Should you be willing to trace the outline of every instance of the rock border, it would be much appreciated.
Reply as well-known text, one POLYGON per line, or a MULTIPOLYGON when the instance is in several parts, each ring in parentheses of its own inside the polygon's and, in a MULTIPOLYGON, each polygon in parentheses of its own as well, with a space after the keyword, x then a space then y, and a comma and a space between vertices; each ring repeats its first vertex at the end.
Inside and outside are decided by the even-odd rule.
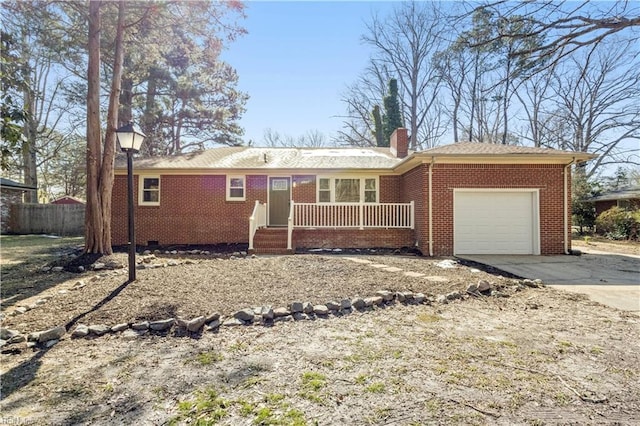
MULTIPOLYGON (((345 316, 357 312, 367 312, 391 307, 396 304, 409 305, 421 305, 446 304, 472 297, 509 297, 513 293, 529 288, 539 288, 544 286, 541 280, 514 280, 509 284, 498 286, 494 283, 483 280, 468 286, 465 292, 456 291, 443 295, 434 296, 408 291, 395 292, 387 290, 376 291, 374 296, 346 298, 315 305, 307 301, 294 301, 283 307, 262 306, 242 309, 228 316, 223 316, 218 312, 189 319, 177 318, 168 318, 163 320, 122 323, 113 325, 97 324, 92 325, 78 324, 70 333, 71 338, 96 338, 104 335, 120 333, 123 338, 132 339, 151 334, 167 336, 173 328, 175 336, 193 336, 206 332, 218 332, 221 328, 239 326, 273 326, 280 322, 326 319, 345 316)), ((34 347, 38 345, 49 348, 58 343, 68 332, 63 325, 50 329, 25 335, 15 330, 0 327, 0 347, 27 341, 27 347, 34 347)))

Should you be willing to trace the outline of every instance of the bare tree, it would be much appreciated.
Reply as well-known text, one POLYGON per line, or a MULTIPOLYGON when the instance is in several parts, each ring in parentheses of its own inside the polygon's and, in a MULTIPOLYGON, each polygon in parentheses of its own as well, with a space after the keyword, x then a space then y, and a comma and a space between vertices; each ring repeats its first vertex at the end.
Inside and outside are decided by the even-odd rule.
MULTIPOLYGON (((473 10, 488 9, 500 16, 507 17, 518 15, 534 24, 526 33, 510 31, 509 28, 504 28, 491 39, 485 41, 489 43, 505 38, 513 38, 526 39, 534 37, 542 37, 546 39, 546 43, 529 45, 524 44, 518 49, 512 52, 512 56, 532 55, 538 58, 560 58, 570 55, 582 47, 595 45, 608 38, 623 31, 640 27, 640 2, 627 0, 611 2, 597 2, 583 1, 579 2, 550 0, 514 2, 504 0, 489 1, 473 10)), ((639 33, 635 30, 628 41, 638 41, 639 33)))
MULTIPOLYGON (((424 127, 443 125, 441 121, 427 120, 435 113, 439 99, 438 92, 442 79, 432 64, 432 56, 441 49, 444 42, 443 35, 447 30, 446 21, 437 3, 429 3, 407 2, 397 6, 389 16, 382 18, 376 15, 367 26, 367 31, 362 39, 364 43, 374 48, 372 62, 376 64, 374 69, 388 71, 389 77, 398 79, 404 119, 410 130, 410 149, 417 149, 425 146, 427 141, 419 139, 420 135, 432 135, 441 133, 439 129, 432 129, 428 131, 420 131, 424 127)), ((367 141, 372 141, 370 117, 374 105, 382 105, 381 98, 373 98, 367 108, 356 108, 353 115, 367 118, 370 124, 351 126, 362 133, 362 129, 368 129, 367 141)), ((362 105, 356 98, 347 95, 346 103, 350 107, 362 105)), ((360 88, 355 95, 366 94, 368 90, 360 88)), ((383 88, 388 84, 388 79, 385 79, 383 88)), ((373 89, 379 88, 375 83, 373 89)), ((376 76, 371 79, 375 82, 376 76)))
POLYGON ((287 135, 283 135, 276 131, 270 128, 264 130, 263 138, 265 144, 270 147, 295 147, 299 148, 303 147, 312 148, 318 148, 330 146, 330 145, 325 135, 317 129, 307 131, 306 133, 298 136, 287 135))
POLYGON ((544 144, 557 148, 599 154, 598 158, 590 165, 589 176, 605 165, 623 163, 637 163, 632 154, 637 154, 637 142, 640 138, 640 73, 633 71, 640 67, 640 53, 635 46, 628 42, 622 42, 611 39, 608 43, 593 44, 588 50, 575 55, 558 69, 554 76, 552 109, 547 120, 546 137, 542 139, 544 144))

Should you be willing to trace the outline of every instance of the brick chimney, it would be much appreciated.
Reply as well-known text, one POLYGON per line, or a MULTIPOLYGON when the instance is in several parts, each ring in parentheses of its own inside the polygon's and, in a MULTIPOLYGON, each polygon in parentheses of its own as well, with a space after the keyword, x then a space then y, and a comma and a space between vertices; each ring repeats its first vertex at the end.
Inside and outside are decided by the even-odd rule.
POLYGON ((390 152, 398 158, 403 158, 407 157, 408 153, 408 130, 405 128, 397 128, 392 134, 390 140, 390 152))

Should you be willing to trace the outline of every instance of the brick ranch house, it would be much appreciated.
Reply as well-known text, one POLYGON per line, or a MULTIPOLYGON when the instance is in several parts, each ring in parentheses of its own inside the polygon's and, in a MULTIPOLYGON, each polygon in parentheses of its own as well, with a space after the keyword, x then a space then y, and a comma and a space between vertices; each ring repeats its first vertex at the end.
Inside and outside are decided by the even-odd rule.
MULTIPOLYGON (((171 157, 139 159, 134 161, 136 240, 139 245, 158 245, 244 243, 257 252, 285 253, 304 248, 384 248, 417 247, 424 255, 443 256, 463 254, 562 254, 570 251, 570 223, 571 165, 594 158, 589 154, 537 148, 478 143, 459 143, 417 152, 408 152, 407 129, 397 129, 392 136, 389 148, 285 148, 225 147, 171 157)), ((127 242, 127 204, 126 163, 117 162, 112 204, 112 243, 124 246, 127 242)))

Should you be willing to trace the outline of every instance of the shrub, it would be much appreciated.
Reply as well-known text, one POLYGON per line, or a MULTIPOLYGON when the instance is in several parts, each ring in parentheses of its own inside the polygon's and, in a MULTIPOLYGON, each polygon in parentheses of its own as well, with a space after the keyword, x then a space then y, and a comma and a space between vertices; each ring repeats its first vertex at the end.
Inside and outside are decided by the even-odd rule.
POLYGON ((612 239, 622 239, 637 238, 637 232, 640 225, 640 211, 626 211, 619 207, 615 206, 607 210, 599 215, 596 220, 596 225, 598 233, 612 239))

